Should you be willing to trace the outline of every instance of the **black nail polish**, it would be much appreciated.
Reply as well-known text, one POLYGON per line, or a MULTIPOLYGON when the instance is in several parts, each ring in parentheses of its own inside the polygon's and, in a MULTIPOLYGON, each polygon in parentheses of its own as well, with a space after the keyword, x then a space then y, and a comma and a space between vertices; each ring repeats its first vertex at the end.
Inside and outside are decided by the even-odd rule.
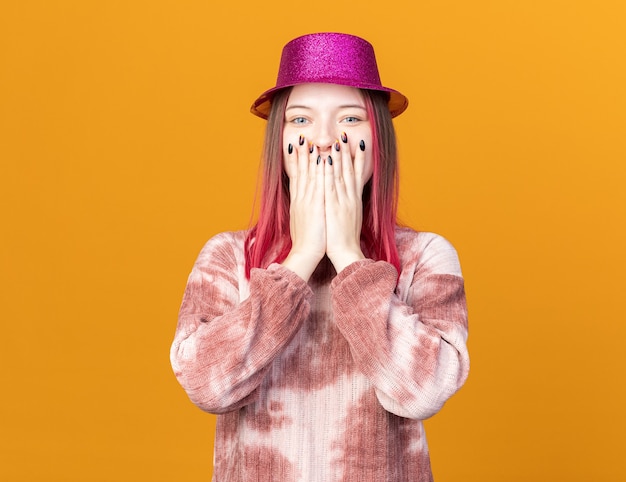
POLYGON ((334 147, 336 151, 340 151, 340 146, 339 141, 336 141, 334 145, 334 147))
POLYGON ((293 146, 290 142, 288 145, 288 153, 291 154, 292 154, 293 150, 293 146))
POLYGON ((299 138, 299 145, 301 146, 303 145, 305 140, 303 135, 300 135, 299 138))
POLYGON ((365 144, 364 140, 361 140, 359 144, 359 147, 361 151, 365 151, 365 144))
POLYGON ((343 143, 347 143, 347 134, 344 132, 342 132, 341 137, 341 139, 343 143))
POLYGON ((312 142, 309 148, 309 153, 313 153, 314 148, 314 144, 313 146, 312 142))
POLYGON ((317 160, 317 164, 319 165, 321 161, 321 157, 322 156, 318 155, 317 160))
POLYGON ((332 158, 329 154, 328 159, 328 163, 331 167, 333 163, 332 158))

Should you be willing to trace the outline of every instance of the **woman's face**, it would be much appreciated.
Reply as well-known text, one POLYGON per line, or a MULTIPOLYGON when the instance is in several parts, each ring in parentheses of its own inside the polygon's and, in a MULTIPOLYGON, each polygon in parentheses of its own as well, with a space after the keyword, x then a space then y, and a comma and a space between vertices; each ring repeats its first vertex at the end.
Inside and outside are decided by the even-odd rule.
POLYGON ((286 156, 288 143, 296 146, 300 135, 304 136, 307 142, 315 145, 323 159, 333 154, 333 144, 341 138, 342 133, 346 133, 353 160, 361 140, 365 141, 365 149, 364 183, 370 178, 373 172, 371 124, 367 112, 362 94, 357 88, 332 84, 311 83, 298 85, 292 88, 286 107, 283 134, 283 150, 286 156))

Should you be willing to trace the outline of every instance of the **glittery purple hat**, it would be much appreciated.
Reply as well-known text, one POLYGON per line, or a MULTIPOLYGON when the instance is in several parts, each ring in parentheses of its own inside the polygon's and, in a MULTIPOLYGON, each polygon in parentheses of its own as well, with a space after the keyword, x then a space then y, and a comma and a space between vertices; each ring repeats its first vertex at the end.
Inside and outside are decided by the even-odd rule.
POLYGON ((352 35, 337 33, 316 33, 299 37, 287 43, 283 49, 276 86, 263 93, 252 105, 250 112, 267 120, 273 95, 283 88, 305 83, 324 83, 344 85, 359 88, 387 92, 389 96, 389 108, 392 118, 400 114, 408 107, 408 99, 396 90, 382 86, 379 75, 373 46, 364 39, 352 35))

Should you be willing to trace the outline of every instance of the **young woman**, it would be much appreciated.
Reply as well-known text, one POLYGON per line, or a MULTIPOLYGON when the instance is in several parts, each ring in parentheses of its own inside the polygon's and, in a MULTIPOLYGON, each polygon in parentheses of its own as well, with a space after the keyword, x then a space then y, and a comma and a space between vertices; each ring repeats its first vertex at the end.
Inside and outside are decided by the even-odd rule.
POLYGON ((463 280, 455 250, 443 237, 396 226, 397 162, 393 117, 404 111, 408 102, 402 94, 381 85, 372 46, 361 38, 344 34, 326 33, 302 36, 288 43, 283 51, 277 84, 254 101, 252 113, 268 119, 265 142, 260 217, 249 231, 223 233, 210 240, 201 251, 188 280, 171 355, 173 370, 192 401, 202 409, 218 415, 214 463, 214 481, 431 481, 432 476, 422 420, 436 413, 468 376, 467 317, 463 280))

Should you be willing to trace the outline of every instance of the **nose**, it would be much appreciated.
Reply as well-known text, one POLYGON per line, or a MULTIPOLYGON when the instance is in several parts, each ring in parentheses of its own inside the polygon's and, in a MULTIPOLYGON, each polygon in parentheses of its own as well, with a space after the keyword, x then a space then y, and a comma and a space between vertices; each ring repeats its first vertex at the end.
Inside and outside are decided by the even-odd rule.
POLYGON ((317 146, 318 150, 321 154, 328 154, 332 149, 332 147, 336 139, 336 135, 333 123, 328 121, 323 121, 316 123, 316 128, 313 134, 313 139, 310 140, 317 146))

